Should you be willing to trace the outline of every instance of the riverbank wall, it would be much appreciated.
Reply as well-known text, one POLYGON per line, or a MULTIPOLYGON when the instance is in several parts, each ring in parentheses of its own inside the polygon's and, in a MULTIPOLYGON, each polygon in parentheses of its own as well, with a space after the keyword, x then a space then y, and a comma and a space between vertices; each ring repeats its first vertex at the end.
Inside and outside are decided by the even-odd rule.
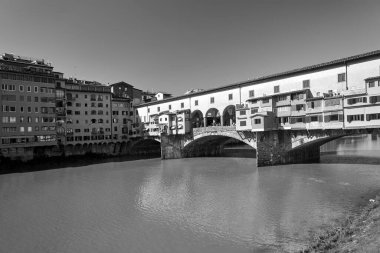
POLYGON ((377 196, 368 200, 368 204, 364 206, 359 214, 345 218, 340 225, 327 229, 316 235, 314 241, 305 249, 299 252, 305 253, 314 252, 379 252, 380 246, 380 195, 377 196))
POLYGON ((9 170, 15 169, 20 166, 22 167, 29 164, 43 163, 47 161, 54 162, 59 161, 83 159, 85 160, 90 157, 95 158, 93 157, 104 159, 104 158, 121 157, 135 158, 136 157, 160 157, 160 149, 159 145, 154 147, 148 146, 146 148, 136 147, 132 145, 124 145, 121 143, 100 143, 98 144, 68 145, 42 146, 38 147, 16 148, 0 149, 0 172, 5 171, 9 172, 9 170))

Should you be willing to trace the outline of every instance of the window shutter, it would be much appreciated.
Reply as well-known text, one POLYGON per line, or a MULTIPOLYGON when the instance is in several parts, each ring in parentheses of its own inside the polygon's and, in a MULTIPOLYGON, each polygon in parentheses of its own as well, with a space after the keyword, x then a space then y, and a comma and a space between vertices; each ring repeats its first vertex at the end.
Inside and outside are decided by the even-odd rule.
POLYGON ((319 122, 323 122, 323 116, 322 115, 318 115, 318 120, 319 122))
POLYGON ((367 97, 363 97, 363 103, 367 103, 367 97))
POLYGON ((338 116, 338 120, 341 122, 343 122, 344 118, 343 119, 343 114, 339 114, 338 116))
POLYGON ((366 114, 366 121, 370 121, 370 115, 368 114, 366 114))
POLYGON ((330 122, 330 115, 325 115, 324 118, 324 122, 330 122))
POLYGON ((296 105, 291 105, 291 109, 292 111, 296 111, 296 105))
POLYGON ((306 116, 305 118, 305 122, 308 123, 312 122, 311 121, 311 120, 310 116, 306 116))

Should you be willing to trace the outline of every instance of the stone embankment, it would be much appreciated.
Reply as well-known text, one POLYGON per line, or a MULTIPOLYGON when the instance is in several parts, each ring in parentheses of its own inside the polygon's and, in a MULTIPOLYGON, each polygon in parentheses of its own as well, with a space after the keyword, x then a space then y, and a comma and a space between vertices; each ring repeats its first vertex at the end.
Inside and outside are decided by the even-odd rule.
POLYGON ((303 250, 304 253, 309 252, 359 252, 376 253, 380 252, 380 194, 376 198, 370 199, 368 205, 356 216, 345 219, 341 225, 327 230, 316 236, 315 241, 310 244, 307 249, 303 250))

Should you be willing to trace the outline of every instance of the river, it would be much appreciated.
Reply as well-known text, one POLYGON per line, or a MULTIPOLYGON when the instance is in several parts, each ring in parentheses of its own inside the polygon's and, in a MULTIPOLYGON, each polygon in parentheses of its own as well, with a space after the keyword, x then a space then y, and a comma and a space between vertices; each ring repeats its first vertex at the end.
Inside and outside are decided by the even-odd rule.
POLYGON ((255 158, 220 157, 171 160, 154 159, 131 161, 118 161, 85 165, 81 164, 50 170, 0 175, 0 252, 147 252, 292 252, 305 246, 316 231, 332 224, 345 216, 359 211, 360 204, 367 201, 366 195, 379 190, 380 169, 378 164, 356 164, 344 161, 355 156, 364 163, 367 157, 379 157, 380 145, 379 140, 370 135, 340 139, 321 148, 326 153, 319 164, 303 164, 257 168, 255 158), (339 164, 334 163, 333 157, 338 158, 339 164))

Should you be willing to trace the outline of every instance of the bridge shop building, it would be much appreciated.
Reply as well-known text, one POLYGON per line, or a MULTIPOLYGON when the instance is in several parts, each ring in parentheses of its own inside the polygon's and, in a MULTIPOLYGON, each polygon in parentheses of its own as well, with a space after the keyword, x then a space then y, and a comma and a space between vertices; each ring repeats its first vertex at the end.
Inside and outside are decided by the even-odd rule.
MULTIPOLYGON (((141 122, 145 123, 152 122, 151 118, 163 111, 174 113, 179 110, 189 110, 190 129, 182 142, 177 142, 177 151, 170 155, 163 155, 163 158, 174 158, 204 155, 193 146, 198 143, 198 149, 204 149, 204 144, 216 145, 213 149, 218 150, 223 143, 223 137, 234 138, 247 143, 251 143, 252 148, 256 149, 259 166, 286 163, 311 161, 319 159, 319 146, 329 141, 349 134, 376 131, 380 128, 380 78, 379 74, 380 64, 380 50, 367 53, 258 78, 248 81, 236 83, 216 88, 138 105, 137 109, 141 122), (210 141, 219 138, 221 141, 210 141), (186 146, 192 146, 191 151, 186 146)), ((168 132, 164 135, 182 135, 178 132, 168 132)), ((161 147, 165 153, 165 143, 161 142, 161 147)), ((171 150, 176 146, 171 144, 171 150)), ((205 153, 212 153, 211 149, 205 153)))

